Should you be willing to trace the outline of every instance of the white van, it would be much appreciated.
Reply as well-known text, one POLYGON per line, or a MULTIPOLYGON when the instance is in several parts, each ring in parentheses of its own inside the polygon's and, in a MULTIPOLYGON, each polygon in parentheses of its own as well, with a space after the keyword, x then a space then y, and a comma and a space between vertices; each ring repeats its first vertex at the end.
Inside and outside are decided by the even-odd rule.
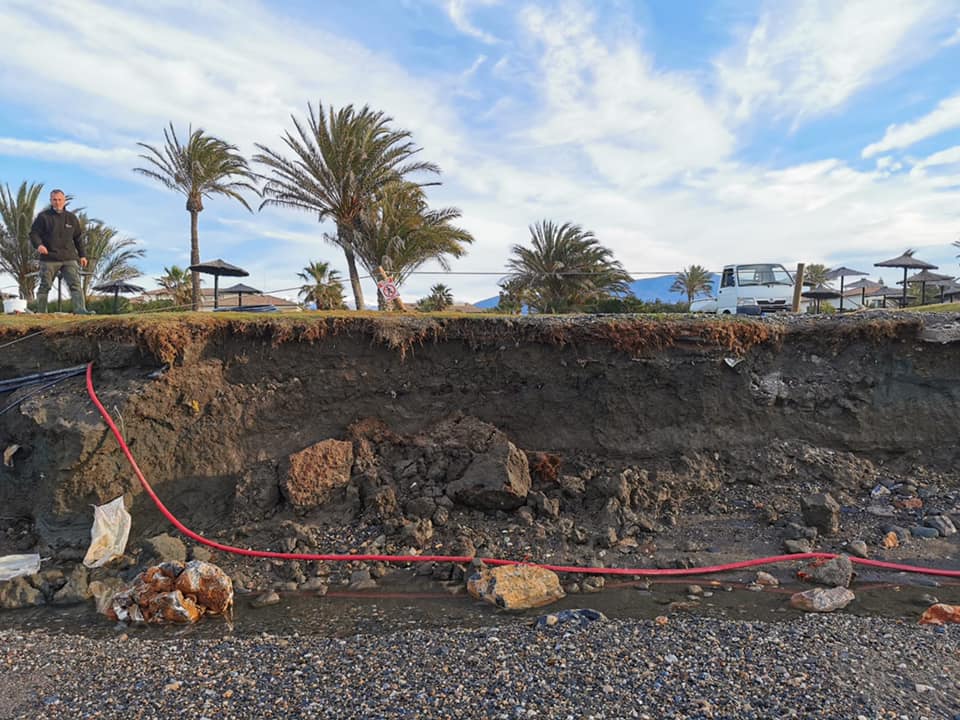
POLYGON ((722 273, 717 297, 698 300, 691 304, 690 311, 729 314, 761 315, 767 313, 791 311, 795 282, 794 277, 781 264, 767 263, 752 263, 725 266, 722 273))

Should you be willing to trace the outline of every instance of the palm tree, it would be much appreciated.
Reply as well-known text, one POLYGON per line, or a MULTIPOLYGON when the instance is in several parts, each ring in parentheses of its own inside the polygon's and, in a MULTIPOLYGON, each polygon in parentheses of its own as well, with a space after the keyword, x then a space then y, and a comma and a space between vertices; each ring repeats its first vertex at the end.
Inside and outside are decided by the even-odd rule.
POLYGON ((97 219, 89 218, 81 212, 77 214, 82 229, 84 248, 88 261, 87 274, 83 276, 83 293, 87 296, 90 287, 111 282, 129 280, 143 274, 132 263, 146 254, 144 248, 132 249, 138 242, 133 238, 120 238, 117 230, 97 219))
POLYGON ((287 131, 282 139, 293 159, 260 144, 255 145, 260 152, 253 159, 270 170, 271 176, 259 176, 264 182, 262 208, 268 206, 289 207, 316 213, 320 222, 330 218, 336 224, 336 234, 323 236, 344 251, 356 308, 363 309, 363 295, 356 263, 356 231, 360 216, 387 185, 416 172, 439 173, 439 168, 431 163, 411 159, 420 149, 410 142, 410 132, 390 128, 391 118, 366 106, 357 112, 351 104, 337 111, 331 105, 326 112, 319 101, 316 110, 308 102, 308 117, 305 124, 292 116, 295 132, 287 131))
POLYGON ((330 270, 328 262, 314 261, 304 268, 298 275, 305 283, 298 294, 306 302, 315 302, 317 310, 329 310, 342 309, 346 307, 344 299, 342 282, 339 272, 335 270, 330 270))
POLYGON ((191 278, 189 271, 182 269, 176 265, 169 267, 164 267, 164 275, 156 279, 157 284, 170 295, 174 303, 174 309, 180 309, 192 304, 194 295, 191 278))
POLYGON ((709 294, 712 290, 712 285, 713 281, 710 272, 700 265, 694 264, 677 274, 675 281, 669 291, 686 294, 687 298, 688 304, 692 303, 695 297, 699 294, 709 294))
POLYGON ((31 275, 39 270, 39 260, 29 238, 30 230, 37 211, 36 206, 43 187, 42 183, 28 183, 24 180, 15 196, 8 185, 0 186, 0 271, 6 272, 16 280, 21 297, 29 301, 34 299, 35 277, 31 275))
POLYGON ((527 304, 529 293, 527 287, 516 278, 507 278, 500 281, 499 285, 500 289, 497 308, 499 312, 518 315, 522 313, 523 306, 527 304))
MULTIPOLYGON (((354 236, 356 256, 371 275, 376 275, 380 266, 389 271, 397 286, 402 285, 412 272, 428 261, 436 260, 444 270, 450 270, 449 259, 462 257, 466 252, 465 245, 473 242, 473 237, 468 231, 453 224, 461 215, 457 208, 429 209, 423 188, 409 182, 397 182, 385 186, 374 202, 360 215, 354 236)), ((378 295, 378 307, 385 309, 383 298, 378 295)))
POLYGON ((602 246, 592 232, 584 230, 578 225, 567 222, 559 226, 548 220, 543 220, 530 227, 532 248, 516 245, 512 249, 513 256, 508 262, 509 278, 528 289, 528 306, 542 313, 557 313, 570 312, 614 294, 628 293, 630 277, 608 249, 602 246))
POLYGON ((816 263, 805 266, 804 273, 803 284, 806 286, 818 287, 826 284, 829 280, 828 276, 829 270, 825 265, 816 263))
POLYGON ((454 301, 452 290, 444 284, 436 284, 430 288, 430 294, 418 302, 418 309, 425 312, 441 312, 452 305, 454 301))
MULTIPOLYGON (((156 180, 168 188, 187 196, 186 209, 191 217, 191 265, 199 264, 198 215, 204 209, 203 198, 215 195, 223 195, 236 200, 251 212, 251 207, 238 191, 244 189, 257 193, 257 189, 250 183, 255 179, 246 161, 237 151, 236 147, 220 139, 205 133, 203 129, 192 130, 192 126, 188 128, 188 142, 181 145, 171 122, 168 129, 164 129, 165 146, 159 149, 144 143, 137 143, 148 152, 140 157, 151 164, 149 168, 133 168, 135 172, 156 180)), ((192 278, 192 308, 197 311, 200 306, 200 273, 194 272, 192 278)))

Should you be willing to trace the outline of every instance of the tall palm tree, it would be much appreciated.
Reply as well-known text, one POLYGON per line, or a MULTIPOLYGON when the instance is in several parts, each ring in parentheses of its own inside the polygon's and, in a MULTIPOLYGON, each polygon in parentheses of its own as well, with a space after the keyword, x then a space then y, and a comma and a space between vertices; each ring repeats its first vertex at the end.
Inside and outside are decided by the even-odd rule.
POLYGON ((512 249, 513 256, 507 263, 510 278, 528 289, 528 305, 541 313, 559 313, 575 311, 587 304, 615 294, 628 293, 631 279, 609 249, 602 246, 592 232, 584 230, 578 225, 567 222, 559 226, 548 220, 543 220, 530 227, 532 247, 514 245, 512 249))
POLYGON ((23 181, 15 196, 8 185, 0 186, 0 270, 9 274, 16 280, 21 297, 29 301, 35 298, 35 276, 30 276, 39 269, 39 260, 29 238, 30 230, 37 211, 37 203, 43 188, 43 183, 28 183, 23 181))
POLYGON ((440 312, 453 305, 454 301, 452 290, 444 284, 438 283, 431 287, 429 295, 421 300, 418 304, 418 309, 425 312, 440 312))
POLYGON ((87 274, 83 276, 83 293, 87 296, 90 287, 110 282, 127 280, 138 277, 143 273, 132 263, 146 254, 143 248, 133 249, 137 242, 134 238, 120 238, 117 230, 100 220, 88 217, 80 211, 77 215, 82 229, 84 248, 88 261, 87 274))
POLYGON ((685 269, 676 275, 675 281, 669 291, 686 294, 687 298, 688 304, 692 303, 695 297, 699 294, 709 294, 712 290, 713 281, 710 272, 702 266, 695 264, 685 269))
MULTIPOLYGON (((188 141, 181 145, 171 122, 168 129, 164 129, 165 145, 160 149, 144 143, 137 143, 148 152, 140 157, 151 165, 146 168, 133 168, 135 172, 156 180, 168 188, 187 196, 186 209, 191 215, 191 265, 199 264, 198 215, 204 209, 203 198, 215 195, 224 195, 241 203, 249 211, 253 211, 239 191, 244 189, 257 194, 257 189, 251 184, 255 179, 246 161, 238 152, 236 147, 216 137, 206 134, 204 130, 188 128, 188 141)), ((200 308, 200 273, 194 272, 192 276, 192 297, 193 311, 200 308)))
POLYGON ((164 275, 156 279, 157 284, 169 294, 173 300, 175 309, 181 309, 192 304, 194 295, 190 273, 176 265, 169 267, 164 267, 164 275))
POLYGON ((410 140, 411 132, 390 128, 391 118, 366 106, 357 111, 351 104, 337 111, 331 105, 326 112, 319 101, 316 110, 308 102, 308 116, 305 124, 292 116, 295 132, 286 131, 282 141, 293 157, 288 157, 261 144, 255 145, 260 152, 253 159, 270 171, 270 176, 259 176, 264 182, 262 207, 273 206, 293 208, 316 213, 320 222, 330 219, 336 224, 336 235, 323 235, 342 249, 345 256, 356 308, 363 309, 363 295, 356 263, 355 249, 357 224, 361 215, 385 186, 416 172, 439 173, 439 168, 431 163, 412 159, 420 149, 410 140))
POLYGON ((299 295, 305 302, 315 302, 317 310, 329 310, 342 309, 346 307, 344 299, 342 281, 338 271, 329 269, 329 263, 314 261, 305 267, 298 275, 305 283, 301 288, 299 295))
MULTIPOLYGON (((414 183, 396 182, 385 186, 376 199, 359 217, 354 235, 354 248, 358 259, 371 275, 376 275, 378 268, 382 266, 389 272, 398 286, 402 285, 412 272, 428 261, 436 260, 445 271, 450 269, 449 258, 461 258, 466 252, 465 245, 473 243, 473 235, 452 223, 461 216, 457 208, 430 209, 423 189, 414 183)), ((378 307, 386 309, 382 296, 378 295, 378 307)))

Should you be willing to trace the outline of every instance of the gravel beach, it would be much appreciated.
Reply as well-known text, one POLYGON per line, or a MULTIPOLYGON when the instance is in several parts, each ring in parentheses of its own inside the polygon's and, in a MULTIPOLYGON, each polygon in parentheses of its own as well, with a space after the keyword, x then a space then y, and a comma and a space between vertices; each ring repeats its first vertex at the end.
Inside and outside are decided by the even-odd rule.
POLYGON ((525 622, 478 629, 439 629, 337 638, 292 635, 201 640, 170 633, 148 639, 124 634, 105 641, 40 631, 0 631, 3 663, 0 675, 0 717, 9 718, 675 718, 960 719, 960 626, 926 627, 895 620, 838 615, 811 615, 784 622, 742 622, 693 617, 672 618, 662 626, 651 620, 597 621, 582 627, 571 623, 538 629, 525 622))

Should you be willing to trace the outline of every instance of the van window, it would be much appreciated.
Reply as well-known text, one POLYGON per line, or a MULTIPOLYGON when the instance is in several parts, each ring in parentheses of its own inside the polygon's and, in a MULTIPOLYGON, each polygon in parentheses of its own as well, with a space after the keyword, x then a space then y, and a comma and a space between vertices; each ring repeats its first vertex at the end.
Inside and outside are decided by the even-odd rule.
POLYGON ((732 268, 723 270, 721 282, 721 288, 730 287, 734 287, 734 272, 732 268))

